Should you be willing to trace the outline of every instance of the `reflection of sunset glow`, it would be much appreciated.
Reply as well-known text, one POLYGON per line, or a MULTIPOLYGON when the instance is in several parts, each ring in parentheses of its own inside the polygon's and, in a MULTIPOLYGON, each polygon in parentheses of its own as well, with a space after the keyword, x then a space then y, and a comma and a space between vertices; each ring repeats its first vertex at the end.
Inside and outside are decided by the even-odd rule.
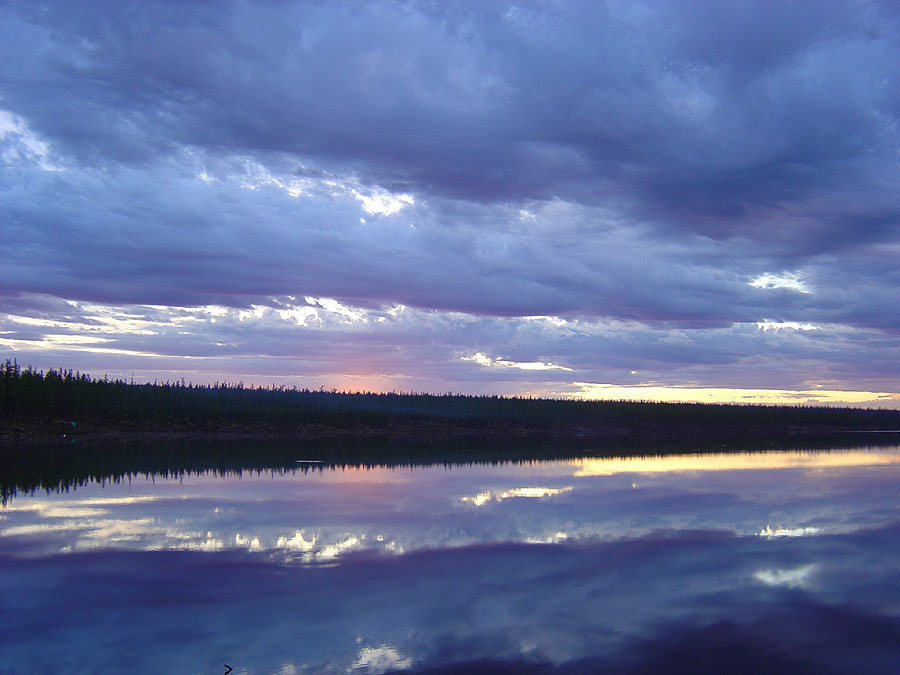
MULTIPOLYGON (((345 556, 363 552, 392 555, 427 549, 454 549, 483 543, 514 542, 540 544, 627 539, 687 527, 728 532, 760 541, 766 549, 779 550, 789 538, 835 535, 891 523, 893 512, 882 507, 886 495, 893 495, 900 466, 900 446, 829 452, 819 450, 568 460, 526 464, 407 468, 322 467, 293 471, 246 471, 236 475, 200 474, 79 487, 79 492, 16 497, 0 514, 0 553, 23 557, 106 549, 139 550, 246 551, 266 560, 291 566, 340 564, 345 556), (839 474, 840 484, 819 482, 829 471, 839 474), (696 516, 685 522, 684 509, 697 503, 696 516), (810 503, 809 498, 837 505, 824 510, 810 503), (572 477, 624 475, 621 479, 572 477), (629 490, 653 483, 653 490, 629 490)), ((755 579, 759 582, 788 583, 791 577, 775 572, 755 579)))
POLYGON ((900 464, 900 451, 895 449, 890 452, 866 451, 842 452, 806 452, 790 451, 748 453, 717 453, 624 458, 592 458, 572 461, 572 465, 577 467, 576 476, 612 475, 622 473, 659 473, 693 471, 716 471, 803 468, 827 468, 892 465, 900 464))

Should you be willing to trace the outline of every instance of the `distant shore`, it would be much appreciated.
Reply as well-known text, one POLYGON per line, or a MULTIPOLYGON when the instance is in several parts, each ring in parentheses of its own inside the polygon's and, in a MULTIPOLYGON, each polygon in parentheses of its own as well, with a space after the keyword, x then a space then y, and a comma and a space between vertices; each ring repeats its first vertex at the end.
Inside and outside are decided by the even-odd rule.
POLYGON ((148 423, 108 420, 39 420, 14 421, 0 421, 0 442, 5 445, 39 441, 110 440, 217 438, 290 438, 301 440, 379 439, 384 441, 423 442, 473 438, 503 440, 552 438, 561 441, 624 441, 688 439, 728 440, 820 436, 836 434, 897 434, 900 438, 900 429, 891 429, 821 425, 717 425, 644 423, 630 426, 613 426, 605 424, 583 424, 534 425, 503 422, 474 422, 461 420, 418 420, 378 424, 331 425, 319 423, 307 423, 292 425, 243 424, 238 423, 202 424, 174 421, 148 423))
POLYGON ((882 432, 900 429, 900 410, 791 406, 572 400, 452 394, 346 392, 277 387, 251 388, 238 384, 194 385, 186 382, 133 384, 119 380, 96 379, 70 370, 37 371, 8 360, 0 364, 0 439, 4 444, 61 439, 213 436, 224 437, 288 437, 296 439, 377 439, 405 443, 477 438, 498 440, 548 438, 560 440, 600 442, 689 439, 758 439, 860 432, 882 432))
MULTIPOLYGON (((543 401, 438 397, 428 401, 444 413, 455 404, 503 406, 479 417, 370 413, 348 410, 345 416, 322 414, 317 419, 243 422, 190 415, 173 406, 174 415, 153 417, 74 416, 8 415, 9 409, 0 412, 0 505, 19 494, 73 489, 86 483, 125 480, 135 477, 182 475, 186 473, 261 471, 291 472, 350 466, 415 466, 560 460, 584 457, 627 457, 651 455, 835 449, 900 444, 900 425, 889 427, 894 415, 872 415, 877 425, 864 426, 867 411, 813 411, 816 424, 789 423, 810 418, 803 409, 644 404, 605 402, 589 405, 549 402, 558 416, 521 417, 521 409, 536 405, 539 413, 548 403, 543 401)), ((342 404, 371 404, 373 399, 336 394, 330 401, 342 404)), ((414 397, 390 399, 398 407, 415 401, 414 397)))

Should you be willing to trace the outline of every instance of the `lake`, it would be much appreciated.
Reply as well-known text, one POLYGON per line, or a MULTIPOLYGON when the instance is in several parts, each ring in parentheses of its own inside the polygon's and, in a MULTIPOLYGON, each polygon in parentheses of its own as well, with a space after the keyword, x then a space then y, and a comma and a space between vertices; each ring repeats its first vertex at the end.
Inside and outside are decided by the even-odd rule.
POLYGON ((299 455, 289 469, 136 475, 62 491, 18 492, 0 511, 0 590, 4 610, 0 639, 0 673, 224 673, 386 673, 514 672, 539 673, 759 672, 897 673, 900 667, 900 446, 839 450, 685 454, 639 457, 371 468, 326 466, 299 455))

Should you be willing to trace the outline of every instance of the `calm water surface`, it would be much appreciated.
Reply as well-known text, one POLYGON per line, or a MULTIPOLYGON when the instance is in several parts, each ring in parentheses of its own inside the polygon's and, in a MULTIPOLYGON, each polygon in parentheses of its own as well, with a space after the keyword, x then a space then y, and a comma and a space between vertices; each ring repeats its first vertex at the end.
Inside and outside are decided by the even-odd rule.
POLYGON ((900 447, 846 451, 716 454, 390 469, 330 468, 298 461, 296 471, 143 478, 52 494, 18 495, 0 511, 0 587, 5 616, 0 629, 0 673, 68 672, 221 673, 227 663, 236 673, 465 672, 900 672, 900 447))

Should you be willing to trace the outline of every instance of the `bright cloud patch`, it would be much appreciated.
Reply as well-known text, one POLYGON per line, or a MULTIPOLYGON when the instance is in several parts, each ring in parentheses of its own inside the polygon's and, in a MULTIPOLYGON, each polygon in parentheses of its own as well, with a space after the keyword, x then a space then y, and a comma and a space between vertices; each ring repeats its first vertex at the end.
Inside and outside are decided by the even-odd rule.
POLYGON ((464 496, 460 498, 460 502, 465 503, 470 503, 476 506, 481 506, 492 501, 501 501, 513 498, 532 498, 541 499, 569 492, 573 489, 571 486, 561 488, 539 487, 525 487, 515 488, 500 492, 493 492, 491 491, 481 492, 474 496, 464 496))
POLYGON ((354 672, 360 672, 375 675, 380 675, 390 670, 405 670, 412 667, 412 659, 403 656, 394 646, 382 645, 378 647, 364 647, 360 652, 356 661, 353 665, 354 672))
POLYGON ((813 535, 819 533, 819 528, 815 527, 784 528, 780 526, 773 528, 768 525, 760 530, 759 535, 767 538, 780 537, 797 537, 813 535))
POLYGON ((809 323, 803 323, 792 321, 772 321, 764 318, 762 321, 755 323, 760 330, 766 331, 793 330, 807 331, 818 330, 819 327, 809 323))
MULTIPOLYGON (((284 191, 294 199, 309 193, 317 184, 316 182, 278 174, 270 170, 261 163, 246 158, 242 158, 243 172, 239 174, 241 188, 256 190, 266 186, 274 187, 284 191)), ((209 184, 216 181, 205 169, 196 175, 199 181, 209 184)))
POLYGON ((274 547, 294 553, 300 554, 299 559, 301 563, 310 564, 333 560, 342 554, 363 546, 360 538, 349 533, 346 533, 334 540, 322 541, 317 533, 311 534, 310 539, 305 539, 303 530, 297 530, 291 537, 279 536, 274 547))
POLYGON ((816 568, 816 564, 809 564, 800 567, 789 569, 766 569, 757 571, 753 576, 756 581, 768 586, 781 586, 789 588, 795 588, 809 586, 810 577, 816 568))
POLYGON ((318 298, 306 297, 305 300, 309 305, 320 307, 327 312, 341 316, 350 322, 368 322, 365 311, 350 308, 331 298, 318 298))
POLYGON ((415 203, 413 196, 408 194, 392 194, 384 191, 375 193, 368 195, 363 194, 356 190, 351 191, 352 196, 361 202, 364 210, 368 213, 374 215, 392 215, 398 213, 404 208, 415 203))
POLYGON ((809 292, 800 274, 796 272, 787 272, 778 274, 765 273, 748 282, 750 286, 758 288, 770 290, 783 288, 801 293, 809 293, 809 292))
POLYGON ((45 171, 62 171, 61 167, 52 161, 50 145, 36 134, 29 126, 25 119, 6 110, 0 110, 0 157, 5 165, 21 165, 28 164, 35 165, 45 171))
POLYGON ((542 370, 553 370, 572 371, 571 368, 548 362, 518 362, 501 359, 494 359, 481 352, 476 352, 474 355, 461 357, 461 361, 473 361, 485 367, 495 367, 537 371, 542 370))

